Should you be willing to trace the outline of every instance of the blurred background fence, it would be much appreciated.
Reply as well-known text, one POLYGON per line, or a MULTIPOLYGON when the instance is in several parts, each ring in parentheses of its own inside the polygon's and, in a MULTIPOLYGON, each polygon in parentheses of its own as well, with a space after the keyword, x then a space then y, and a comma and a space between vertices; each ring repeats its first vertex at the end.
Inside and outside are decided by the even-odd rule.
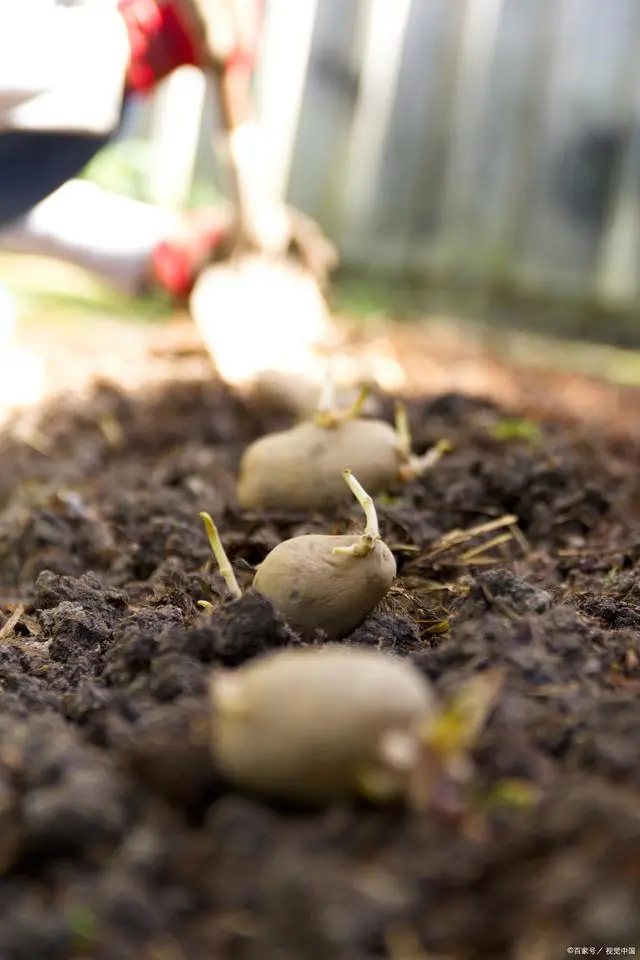
MULTIPOLYGON (((261 118, 275 145, 271 167, 273 183, 293 204, 316 217, 340 246, 343 264, 366 273, 398 279, 538 290, 586 301, 635 309, 640 303, 640 0, 268 0, 266 29, 256 88, 261 118)), ((185 70, 173 77, 150 106, 135 113, 123 135, 151 153, 151 173, 144 189, 156 202, 181 204, 194 183, 206 184, 212 170, 210 138, 213 106, 199 74, 185 70)))

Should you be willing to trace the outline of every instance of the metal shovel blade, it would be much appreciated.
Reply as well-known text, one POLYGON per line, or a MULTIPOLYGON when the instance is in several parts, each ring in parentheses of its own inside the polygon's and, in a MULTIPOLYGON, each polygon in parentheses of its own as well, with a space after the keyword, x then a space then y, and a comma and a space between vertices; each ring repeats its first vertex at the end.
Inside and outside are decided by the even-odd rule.
POLYGON ((330 318, 326 303, 314 279, 294 262, 270 259, 256 255, 247 255, 237 259, 208 267, 200 276, 191 294, 190 305, 191 314, 220 377, 229 385, 247 393, 253 393, 269 382, 286 391, 287 383, 298 396, 298 404, 302 399, 301 391, 314 401, 326 370, 327 354, 335 346, 337 331, 330 318))

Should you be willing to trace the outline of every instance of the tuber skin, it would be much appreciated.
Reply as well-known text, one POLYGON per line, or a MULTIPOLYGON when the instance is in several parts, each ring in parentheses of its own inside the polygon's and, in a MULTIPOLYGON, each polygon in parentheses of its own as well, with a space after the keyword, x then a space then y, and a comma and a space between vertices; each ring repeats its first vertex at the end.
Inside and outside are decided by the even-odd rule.
POLYGON ((398 405, 395 428, 385 421, 359 417, 368 391, 363 390, 353 406, 348 411, 338 412, 332 409, 332 386, 330 380, 314 417, 289 429, 264 436, 249 446, 241 459, 237 488, 237 500, 243 509, 297 511, 324 510, 348 503, 348 492, 340 480, 340 472, 347 465, 371 494, 375 495, 384 491, 400 480, 405 480, 431 468, 449 447, 444 440, 422 457, 415 457, 411 452, 411 441, 405 409, 398 405))
MULTIPOLYGON (((323 631, 330 640, 342 639, 352 632, 388 592, 396 575, 395 558, 380 536, 376 510, 372 499, 349 470, 343 470, 342 477, 365 512, 366 525, 363 534, 341 535, 306 535, 285 540, 272 550, 256 569, 252 586, 269 599, 288 624, 304 638, 312 638, 317 630, 323 631)), ((208 513, 201 513, 211 548, 229 592, 237 599, 242 592, 226 554, 216 527, 208 513)), ((200 601, 200 606, 211 607, 207 601, 200 601)))
POLYGON ((349 502, 339 478, 341 469, 347 462, 356 476, 362 477, 363 485, 374 493, 387 489, 396 481, 398 472, 398 456, 396 450, 396 437, 392 427, 384 421, 354 419, 329 430, 311 421, 302 423, 290 429, 263 437, 247 449, 240 466, 237 494, 239 505, 245 509, 277 510, 286 509, 296 512, 330 509, 349 502), (308 464, 313 464, 313 472, 308 471, 308 464))
POLYGON ((312 638, 316 630, 323 631, 331 641, 347 637, 389 591, 396 574, 396 561, 391 551, 381 539, 375 507, 371 498, 348 469, 341 474, 365 511, 366 527, 362 535, 305 535, 284 541, 274 548, 256 569, 253 586, 270 600, 288 624, 304 638, 312 638))
POLYGON ((374 650, 328 644, 318 647, 299 647, 266 654, 235 670, 216 670, 211 683, 212 719, 212 754, 220 773, 235 786, 276 799, 315 805, 359 794, 376 803, 389 802, 403 795, 418 759, 420 731, 436 712, 435 698, 426 679, 409 662, 374 650))

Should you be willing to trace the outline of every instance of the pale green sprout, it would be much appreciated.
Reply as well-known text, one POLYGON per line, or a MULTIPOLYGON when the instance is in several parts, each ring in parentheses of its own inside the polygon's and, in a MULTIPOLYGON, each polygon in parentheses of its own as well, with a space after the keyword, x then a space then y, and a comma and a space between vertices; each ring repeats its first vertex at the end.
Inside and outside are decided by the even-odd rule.
MULTIPOLYGON (((218 567, 219 572, 232 596, 237 599, 242 598, 242 590, 239 584, 223 545, 217 528, 211 516, 205 512, 201 512, 199 515, 203 521, 210 546, 218 567)), ((200 606, 211 608, 211 604, 206 601, 199 601, 200 606)))
POLYGON ((400 479, 405 481, 421 475, 433 468, 452 447, 450 441, 446 439, 441 439, 421 456, 415 455, 412 451, 413 444, 406 406, 399 401, 395 407, 395 428, 397 440, 397 451, 400 458, 399 475, 400 479))
POLYGON ((336 387, 332 365, 328 364, 326 373, 317 406, 312 418, 316 426, 328 429, 336 429, 340 424, 359 418, 370 391, 368 385, 363 385, 351 406, 343 410, 338 409, 336 398, 336 387))
POLYGON ((378 519, 374 501, 362 486, 350 470, 346 469, 342 471, 342 476, 365 513, 365 529, 358 542, 348 546, 337 546, 333 548, 333 553, 339 555, 350 555, 356 557, 367 557, 372 551, 376 543, 381 540, 378 519))

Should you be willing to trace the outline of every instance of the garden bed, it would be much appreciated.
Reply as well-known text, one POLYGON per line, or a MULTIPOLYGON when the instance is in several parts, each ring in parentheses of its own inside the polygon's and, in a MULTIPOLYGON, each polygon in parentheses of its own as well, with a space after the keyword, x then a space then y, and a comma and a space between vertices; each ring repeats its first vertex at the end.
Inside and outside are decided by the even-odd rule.
MULTIPOLYGON (((640 627, 638 443, 598 428, 503 410, 491 401, 454 394, 408 401, 417 452, 446 436, 454 448, 434 470, 378 502, 381 528, 398 561, 399 579, 387 602, 348 639, 411 658, 445 696, 479 670, 500 665, 507 679, 475 752, 476 775, 467 813, 455 822, 399 808, 376 810, 360 802, 311 813, 263 802, 227 788, 212 766, 208 749, 207 683, 212 672, 293 640, 268 603, 252 592, 232 603, 211 563, 199 511, 213 514, 241 582, 249 584, 252 569, 280 539, 304 532, 347 531, 359 520, 358 507, 328 516, 242 514, 233 504, 235 473, 244 444, 277 424, 236 400, 220 384, 196 380, 158 385, 142 398, 103 385, 80 407, 59 405, 44 415, 33 443, 5 434, 0 448, 0 959, 48 960, 70 957, 124 960, 424 960, 436 958, 554 960, 573 948, 640 948, 640 627), (218 606, 212 619, 197 604, 204 598, 218 606)), ((391 416, 391 399, 381 398, 384 415, 391 416)))

